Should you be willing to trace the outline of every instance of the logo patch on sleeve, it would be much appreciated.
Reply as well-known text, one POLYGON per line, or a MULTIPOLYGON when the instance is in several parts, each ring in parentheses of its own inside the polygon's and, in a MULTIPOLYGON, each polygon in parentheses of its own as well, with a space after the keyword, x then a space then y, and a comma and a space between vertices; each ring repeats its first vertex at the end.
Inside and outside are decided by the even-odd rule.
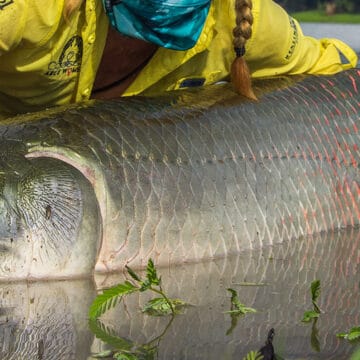
POLYGON ((289 19, 290 25, 293 31, 290 48, 289 48, 288 52, 285 57, 286 60, 289 60, 292 56, 298 43, 299 39, 299 35, 297 27, 295 22, 293 18, 289 17, 289 19))

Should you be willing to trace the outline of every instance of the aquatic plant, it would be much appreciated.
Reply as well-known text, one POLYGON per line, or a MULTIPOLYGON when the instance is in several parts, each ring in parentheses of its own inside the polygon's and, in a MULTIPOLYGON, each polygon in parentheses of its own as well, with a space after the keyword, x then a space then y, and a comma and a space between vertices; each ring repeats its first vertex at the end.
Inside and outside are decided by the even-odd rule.
POLYGON ((174 315, 187 305, 186 303, 179 299, 170 299, 163 290, 161 284, 161 277, 159 277, 152 259, 149 259, 147 266, 145 279, 141 279, 130 267, 126 266, 126 270, 131 277, 133 281, 126 281, 110 288, 106 289, 95 298, 89 310, 89 315, 90 319, 96 319, 110 309, 116 306, 123 296, 136 292, 140 292, 151 291, 156 293, 162 297, 153 299, 146 303, 144 307, 143 312, 153 315, 161 316, 170 314, 174 315))
POLYGON ((313 307, 313 310, 311 310, 305 311, 303 317, 302 322, 309 322, 313 319, 318 318, 321 313, 321 311, 317 303, 317 299, 319 298, 321 289, 320 286, 320 280, 314 280, 311 284, 310 291, 311 289, 311 295, 313 307))
POLYGON ((172 316, 161 334, 144 344, 139 344, 128 339, 119 336, 109 327, 104 324, 98 319, 90 319, 89 324, 91 330, 98 339, 111 346, 112 350, 106 350, 102 352, 90 355, 94 358, 111 358, 117 360, 151 360, 156 359, 156 357, 160 343, 175 317, 172 316))
POLYGON ((346 333, 339 333, 338 332, 337 337, 346 339, 347 340, 352 341, 356 340, 360 340, 360 327, 353 327, 346 333))
POLYGON ((240 302, 238 296, 237 292, 233 289, 231 288, 226 289, 231 293, 231 308, 230 310, 225 312, 226 313, 238 315, 242 315, 248 313, 257 313, 256 309, 249 307, 248 307, 240 302))
POLYGON ((105 290, 95 298, 89 309, 89 327, 96 337, 111 346, 114 349, 91 355, 95 358, 112 358, 116 360, 148 360, 155 359, 159 344, 162 338, 171 324, 176 314, 180 312, 188 304, 179 299, 172 299, 168 297, 162 288, 161 283, 161 277, 159 277, 152 259, 149 259, 146 271, 146 277, 144 280, 130 268, 126 265, 126 269, 132 280, 121 283, 105 290), (98 318, 113 307, 121 300, 124 295, 128 295, 137 292, 144 292, 149 290, 161 296, 151 299, 144 305, 143 312, 149 315, 158 316, 171 315, 171 319, 161 334, 145 344, 137 344, 127 339, 122 338, 116 335, 113 330, 102 323, 98 318))
POLYGON ((230 335, 237 325, 238 317, 247 313, 255 313, 256 311, 255 309, 246 306, 240 302, 238 296, 237 292, 233 289, 231 288, 226 289, 231 293, 231 305, 230 310, 225 312, 226 313, 230 314, 231 318, 231 325, 229 329, 227 330, 226 335, 230 335))
POLYGON ((264 358, 263 355, 262 355, 257 351, 251 351, 242 359, 245 360, 262 360, 264 358))

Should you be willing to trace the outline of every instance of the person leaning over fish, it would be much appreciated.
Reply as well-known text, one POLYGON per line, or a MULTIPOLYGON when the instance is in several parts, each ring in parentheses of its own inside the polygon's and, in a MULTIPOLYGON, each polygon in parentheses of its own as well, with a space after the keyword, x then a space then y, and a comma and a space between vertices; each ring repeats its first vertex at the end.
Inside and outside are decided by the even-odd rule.
POLYGON ((357 57, 354 51, 341 41, 334 39, 316 39, 304 36, 297 21, 288 15, 284 9, 271 0, 102 0, 3 0, 0 4, 0 112, 3 116, 37 110, 56 105, 80 102, 93 98, 104 99, 143 93, 151 93, 211 84, 228 79, 231 72, 233 84, 239 93, 254 99, 248 74, 250 69, 251 77, 255 78, 288 74, 331 74, 356 66, 357 57))

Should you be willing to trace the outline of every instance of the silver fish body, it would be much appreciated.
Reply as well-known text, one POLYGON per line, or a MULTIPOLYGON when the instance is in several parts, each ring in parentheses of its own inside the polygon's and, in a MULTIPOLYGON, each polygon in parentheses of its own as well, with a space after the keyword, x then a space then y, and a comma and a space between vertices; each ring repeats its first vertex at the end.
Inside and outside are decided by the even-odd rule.
POLYGON ((225 84, 192 91, 183 91, 155 97, 136 97, 74 106, 8 119, 0 125, 1 148, 0 164, 0 279, 77 277, 91 274, 93 270, 100 272, 116 271, 128 264, 134 268, 144 266, 150 257, 159 265, 197 261, 219 257, 298 238, 304 235, 359 225, 360 143, 360 71, 356 69, 333 76, 267 80, 257 83, 255 88, 260 100, 252 102, 239 97, 225 84))

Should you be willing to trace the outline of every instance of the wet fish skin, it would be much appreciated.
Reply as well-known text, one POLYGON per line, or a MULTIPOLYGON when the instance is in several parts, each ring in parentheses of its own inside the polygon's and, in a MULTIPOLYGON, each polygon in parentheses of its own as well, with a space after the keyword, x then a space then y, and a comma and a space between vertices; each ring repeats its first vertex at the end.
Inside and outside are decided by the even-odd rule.
POLYGON ((133 268, 145 266, 150 256, 159 265, 196 261, 237 253, 245 249, 260 247, 314 233, 359 225, 359 145, 359 98, 360 78, 359 69, 328 77, 287 78, 264 81, 255 86, 260 102, 250 102, 234 94, 229 86, 214 86, 195 91, 183 91, 156 97, 137 97, 108 102, 98 102, 19 117, 4 121, 0 127, 1 146, 0 167, 0 213, 3 220, 0 224, 0 244, 5 251, 1 252, 0 279, 69 277, 89 275, 94 267, 97 272, 117 271, 129 263, 133 268))

